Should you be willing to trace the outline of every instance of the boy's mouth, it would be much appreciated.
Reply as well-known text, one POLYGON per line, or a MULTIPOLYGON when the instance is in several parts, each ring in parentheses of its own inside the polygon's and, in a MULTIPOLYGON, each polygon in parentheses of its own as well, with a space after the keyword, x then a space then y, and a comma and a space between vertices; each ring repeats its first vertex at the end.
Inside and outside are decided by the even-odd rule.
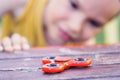
POLYGON ((71 36, 66 32, 60 28, 58 29, 58 33, 60 37, 61 38, 65 40, 65 41, 72 40, 73 40, 72 36, 71 36))

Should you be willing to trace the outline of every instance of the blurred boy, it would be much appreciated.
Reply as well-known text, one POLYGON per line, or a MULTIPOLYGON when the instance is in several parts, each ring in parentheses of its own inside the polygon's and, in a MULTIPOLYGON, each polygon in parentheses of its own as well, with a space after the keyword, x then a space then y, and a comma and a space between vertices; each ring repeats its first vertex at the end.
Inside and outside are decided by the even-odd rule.
POLYGON ((1 41, 1 48, 2 48, 6 51, 11 51, 15 50, 28 49, 29 47, 29 42, 32 46, 36 46, 55 45, 62 45, 67 43, 68 42, 84 42, 94 36, 101 31, 103 25, 106 23, 119 13, 120 9, 120 4, 119 0, 4 0, 0 0, 0 16, 3 16, 4 13, 3 22, 3 27, 1 41), (12 36, 10 37, 5 37, 7 36, 12 36), (18 33, 19 34, 14 34, 14 33, 18 33))

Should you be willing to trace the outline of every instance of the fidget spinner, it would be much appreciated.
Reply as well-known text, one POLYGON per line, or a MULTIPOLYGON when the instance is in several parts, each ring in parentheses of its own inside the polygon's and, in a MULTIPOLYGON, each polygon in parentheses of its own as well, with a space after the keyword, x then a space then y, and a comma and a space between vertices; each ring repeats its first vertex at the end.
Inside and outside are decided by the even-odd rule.
POLYGON ((88 66, 92 63, 92 59, 90 57, 82 56, 74 58, 70 57, 61 56, 51 57, 53 56, 49 57, 45 57, 42 59, 42 63, 45 65, 42 66, 42 70, 47 73, 54 73, 61 72, 70 67, 75 67, 73 66, 80 67, 84 67, 88 66))

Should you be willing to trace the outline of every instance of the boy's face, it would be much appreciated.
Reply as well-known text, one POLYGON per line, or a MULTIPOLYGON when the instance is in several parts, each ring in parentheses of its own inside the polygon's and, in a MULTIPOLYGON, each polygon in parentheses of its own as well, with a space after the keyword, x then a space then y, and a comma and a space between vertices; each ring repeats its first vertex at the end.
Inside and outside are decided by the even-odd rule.
POLYGON ((49 2, 45 9, 44 15, 45 33, 47 41, 51 44, 63 44, 69 41, 74 41, 72 42, 80 41, 82 42, 89 39, 90 38, 96 35, 101 29, 103 25, 119 12, 120 6, 119 0, 49 0, 49 2))

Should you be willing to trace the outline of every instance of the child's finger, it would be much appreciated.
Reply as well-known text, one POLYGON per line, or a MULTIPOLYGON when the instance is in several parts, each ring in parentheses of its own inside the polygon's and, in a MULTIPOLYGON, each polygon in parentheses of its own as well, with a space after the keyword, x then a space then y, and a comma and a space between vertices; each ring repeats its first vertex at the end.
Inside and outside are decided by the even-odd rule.
POLYGON ((21 36, 18 34, 16 33, 12 35, 11 38, 13 48, 16 52, 16 50, 21 50, 22 49, 21 46, 21 36))
POLYGON ((2 46, 10 46, 11 45, 11 41, 9 37, 5 37, 5 39, 4 37, 1 43, 4 45, 2 46))
POLYGON ((13 47, 14 50, 17 51, 21 50, 21 45, 18 44, 14 44, 13 47))
POLYGON ((30 49, 30 45, 28 44, 22 44, 22 49, 25 50, 29 50, 30 49))
POLYGON ((21 45, 23 50, 29 50, 30 49, 30 45, 28 41, 25 37, 22 37, 21 40, 21 45))
POLYGON ((4 37, 6 38, 3 38, 2 42, 1 42, 5 51, 10 52, 14 51, 13 50, 11 40, 9 37, 4 37))
POLYGON ((13 45, 16 44, 20 44, 21 42, 21 36, 18 34, 16 33, 11 36, 12 43, 13 45))
POLYGON ((3 47, 0 43, 0 52, 2 52, 3 51, 3 47))
POLYGON ((27 50, 31 47, 30 46, 27 39, 26 38, 19 35, 20 34, 15 33, 11 38, 14 50, 27 50))
POLYGON ((6 52, 13 52, 14 50, 12 46, 5 46, 4 49, 6 52))

